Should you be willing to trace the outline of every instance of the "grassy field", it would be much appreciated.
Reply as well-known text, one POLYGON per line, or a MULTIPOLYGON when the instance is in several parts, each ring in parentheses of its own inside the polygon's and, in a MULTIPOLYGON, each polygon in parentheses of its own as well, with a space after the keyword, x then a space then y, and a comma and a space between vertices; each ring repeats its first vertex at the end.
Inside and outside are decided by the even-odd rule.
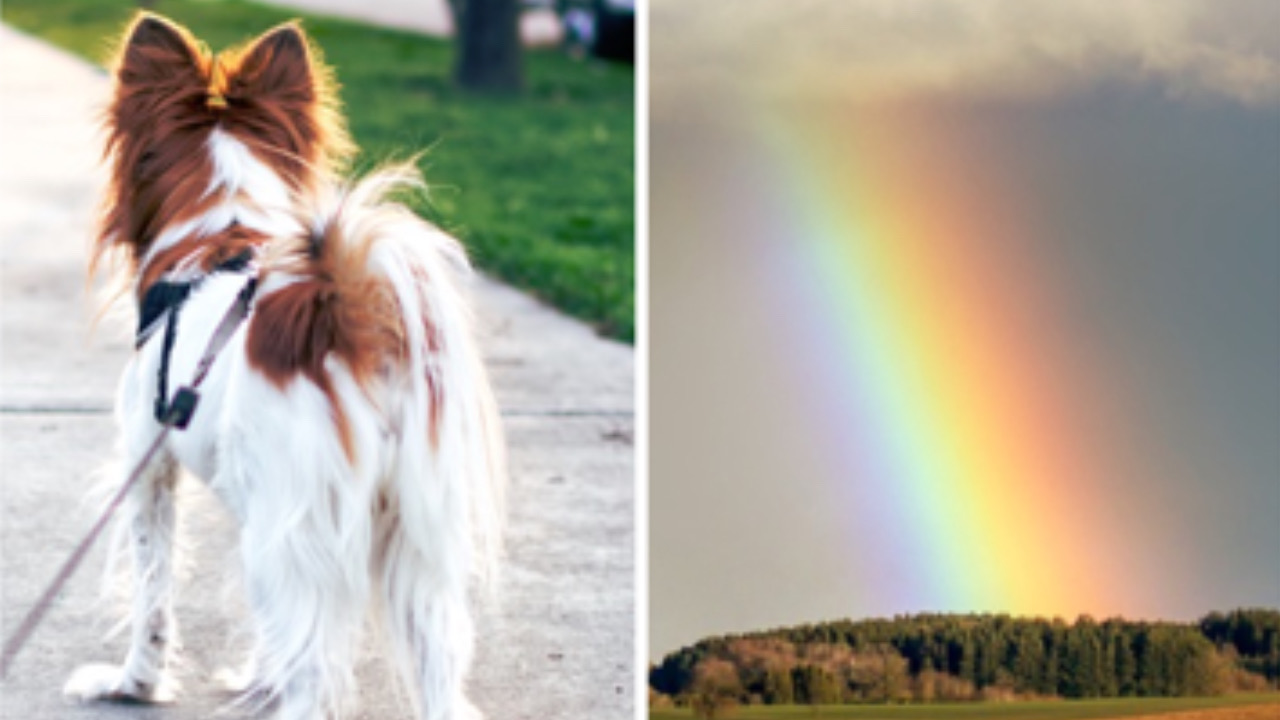
MULTIPOLYGON (((1267 705, 1275 708, 1275 717, 1280 718, 1280 694, 1263 694, 1197 698, 1136 698, 1014 703, 975 703, 895 706, 871 705, 741 707, 728 716, 734 720, 808 720, 814 718, 825 720, 1077 720, 1154 716, 1210 708, 1246 707, 1267 705)), ((693 716, 688 708, 650 712, 650 720, 687 720, 693 716)), ((1249 717, 1268 717, 1267 707, 1262 714, 1249 717)))
MULTIPOLYGON (((363 150, 362 167, 430 148, 421 163, 432 192, 417 208, 422 214, 463 239, 480 267, 595 325, 603 334, 630 341, 634 332, 634 71, 630 67, 578 61, 552 50, 525 53, 527 92, 520 98, 475 97, 455 89, 450 79, 453 56, 452 43, 238 0, 156 0, 155 9, 185 25, 216 50, 247 39, 280 22, 299 16, 336 69, 353 134, 363 150)), ((137 6, 130 0, 4 0, 3 21, 100 63, 137 6)))

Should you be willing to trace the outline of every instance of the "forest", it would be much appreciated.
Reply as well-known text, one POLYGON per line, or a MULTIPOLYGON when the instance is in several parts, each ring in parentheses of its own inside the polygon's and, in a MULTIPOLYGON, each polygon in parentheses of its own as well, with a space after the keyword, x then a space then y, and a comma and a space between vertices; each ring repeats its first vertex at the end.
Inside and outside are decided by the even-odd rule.
POLYGON ((1196 622, 1137 621, 1115 618, 1098 621, 1086 615, 1074 620, 1014 617, 1007 615, 922 614, 888 619, 844 620, 706 639, 672 653, 650 669, 650 705, 657 707, 669 705, 780 704, 886 703, 1065 698, 1194 696, 1275 690, 1280 679, 1280 609, 1239 609, 1228 613, 1212 612, 1196 622))

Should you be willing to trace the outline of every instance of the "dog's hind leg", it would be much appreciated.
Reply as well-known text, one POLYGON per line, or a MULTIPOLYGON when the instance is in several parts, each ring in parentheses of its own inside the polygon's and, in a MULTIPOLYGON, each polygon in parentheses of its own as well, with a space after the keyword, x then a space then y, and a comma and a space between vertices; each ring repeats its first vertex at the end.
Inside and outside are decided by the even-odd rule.
POLYGON ((170 651, 176 632, 172 606, 174 583, 173 573, 176 520, 174 496, 178 474, 177 465, 169 455, 162 454, 148 467, 121 507, 122 518, 132 552, 134 593, 131 608, 131 645, 123 666, 92 664, 79 667, 64 686, 64 693, 82 700, 120 700, 154 703, 172 702, 176 686, 168 674, 170 651))
POLYGON ((254 489, 242 529, 241 548, 249 605, 256 630, 257 696, 276 705, 276 720, 316 720, 340 715, 353 699, 354 679, 353 667, 368 601, 369 516, 357 482, 335 464, 308 462, 317 458, 288 450, 285 442, 242 447, 243 454, 258 456, 250 465, 266 470, 254 489))
POLYGON ((468 573, 456 557, 447 557, 439 547, 425 550, 410 540, 398 517, 384 515, 380 530, 384 535, 379 544, 383 620, 395 653, 403 680, 420 717, 426 720, 481 720, 481 715, 465 697, 464 684, 473 654, 474 632, 467 594, 468 573))
POLYGON ((314 720, 331 716, 345 703, 353 684, 350 662, 354 649, 351 619, 335 609, 341 603, 337 595, 341 592, 316 581, 315 576, 299 571, 297 562, 302 558, 282 558, 279 553, 271 553, 272 559, 253 560, 249 569, 250 601, 258 635, 255 651, 258 661, 259 699, 276 704, 275 720, 314 720))

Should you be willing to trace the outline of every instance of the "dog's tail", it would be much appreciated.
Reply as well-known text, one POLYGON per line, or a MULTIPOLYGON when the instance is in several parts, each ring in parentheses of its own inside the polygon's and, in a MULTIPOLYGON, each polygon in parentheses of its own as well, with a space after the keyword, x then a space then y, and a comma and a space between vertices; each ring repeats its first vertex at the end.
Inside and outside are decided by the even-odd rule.
MULTIPOLYGON (((394 194, 421 188, 421 178, 410 163, 383 169, 313 200, 306 216, 309 236, 270 248, 265 256, 266 274, 254 324, 267 345, 289 348, 277 363, 308 375, 331 398, 340 441, 353 466, 361 466, 370 435, 345 416, 328 357, 341 361, 383 423, 372 444, 391 443, 395 451, 382 454, 376 473, 381 479, 379 503, 393 511, 404 544, 431 553, 427 564, 446 563, 434 571, 492 579, 501 550, 506 469, 502 427, 479 349, 466 295, 472 272, 461 244, 390 198, 394 194), (264 315, 278 317, 278 323, 264 322, 264 315)), ((254 361, 270 378, 271 362, 254 361)), ((249 358, 254 359, 255 344, 250 336, 249 358)))

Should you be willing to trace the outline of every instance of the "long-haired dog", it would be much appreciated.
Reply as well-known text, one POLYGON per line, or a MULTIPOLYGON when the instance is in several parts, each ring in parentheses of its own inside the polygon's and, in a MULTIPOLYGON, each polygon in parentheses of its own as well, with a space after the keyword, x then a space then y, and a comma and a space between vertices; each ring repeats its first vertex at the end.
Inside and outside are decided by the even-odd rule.
POLYGON ((92 267, 114 256, 140 309, 137 350, 122 377, 117 406, 124 469, 136 464, 157 433, 175 389, 189 381, 216 326, 251 276, 259 283, 251 311, 214 362, 189 427, 172 432, 123 508, 122 531, 133 554, 132 644, 122 666, 83 666, 67 681, 66 693, 84 699, 160 702, 172 699, 174 487, 181 467, 205 481, 236 519, 254 640, 249 691, 282 720, 336 717, 351 705, 354 661, 368 609, 374 607, 417 713, 424 718, 478 718, 463 692, 474 641, 468 594, 473 580, 490 572, 500 542, 503 448, 495 405, 473 334, 463 286, 469 270, 460 245, 385 196, 417 175, 408 171, 382 172, 350 186, 336 181, 336 169, 351 152, 328 72, 298 26, 286 23, 236 50, 213 56, 183 28, 145 13, 126 32, 114 71, 115 89, 106 120, 111 178, 92 267))

